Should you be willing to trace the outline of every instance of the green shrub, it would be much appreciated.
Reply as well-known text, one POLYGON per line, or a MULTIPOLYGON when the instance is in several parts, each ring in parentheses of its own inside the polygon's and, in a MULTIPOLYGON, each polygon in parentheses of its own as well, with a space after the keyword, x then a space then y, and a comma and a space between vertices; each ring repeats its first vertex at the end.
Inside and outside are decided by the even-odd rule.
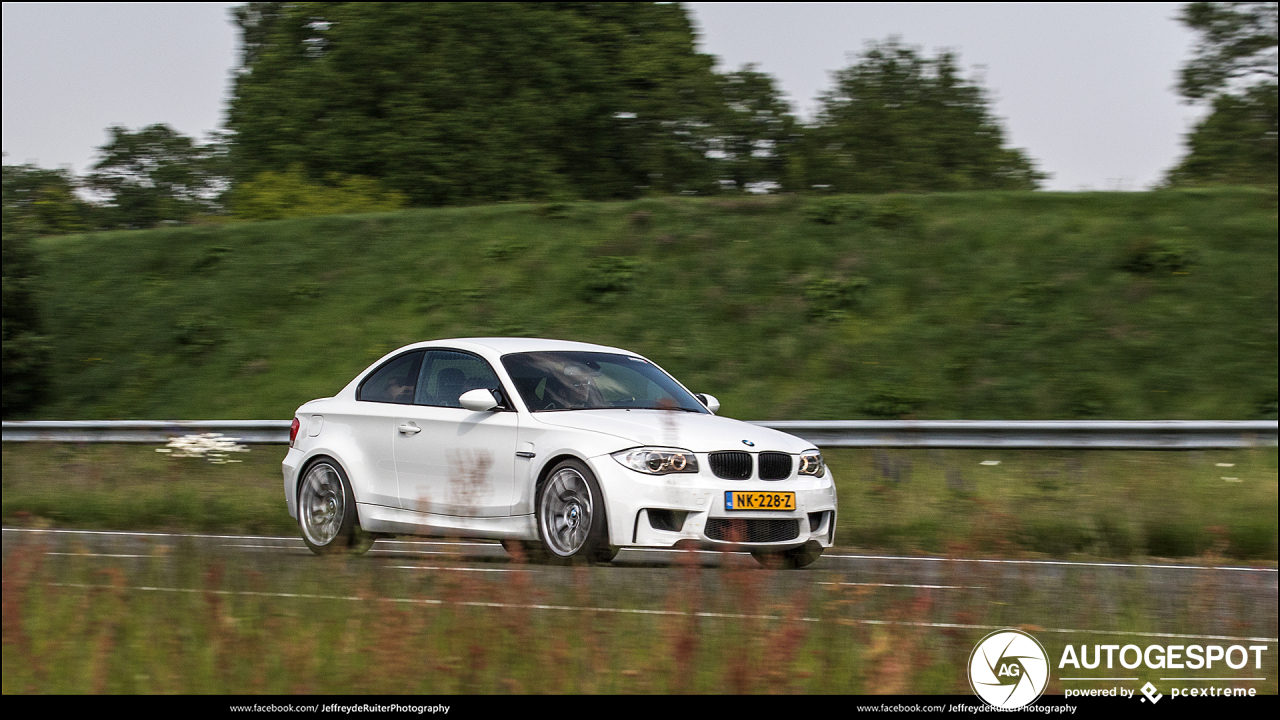
POLYGON ((1234 557, 1243 560, 1266 559, 1275 559, 1277 552, 1277 528, 1273 516, 1271 523, 1259 518, 1239 520, 1231 526, 1227 533, 1229 553, 1234 557))
POLYGON ((815 277, 807 281, 803 290, 803 295, 809 306, 809 316, 814 319, 827 320, 838 320, 844 318, 848 311, 856 307, 866 292, 870 284, 866 278, 856 277, 842 280, 822 277, 815 277))
POLYGON ((804 215, 809 220, 820 224, 833 225, 849 220, 860 220, 867 216, 869 209, 867 202, 861 198, 845 196, 830 196, 814 199, 804 207, 804 215))
POLYGON ((1208 536, 1199 525, 1185 520, 1171 519, 1154 519, 1147 524, 1146 529, 1147 554, 1156 557, 1176 557, 1193 556, 1208 548, 1209 544, 1208 536))
POLYGON ((1097 543, 1096 554, 1104 556, 1119 557, 1130 557, 1136 549, 1134 535, 1125 519, 1111 514, 1102 514, 1095 518, 1095 525, 1097 533, 1097 543))
POLYGON ((921 213, 915 202, 909 196, 891 194, 882 198, 871 210, 871 221, 874 226, 888 229, 911 228, 917 226, 921 220, 921 213))
POLYGON ((619 296, 630 292, 634 286, 643 264, 639 258, 619 256, 605 256, 592 260, 586 270, 586 276, 583 288, 583 296, 586 301, 600 303, 613 301, 619 296))
POLYGON ((859 409, 867 415, 879 418, 898 418, 914 414, 927 403, 925 399, 909 389, 900 386, 888 385, 881 385, 873 390, 864 400, 859 409))
POLYGON ((1182 273, 1189 271, 1196 261, 1196 253, 1193 249, 1176 243, 1164 241, 1156 241, 1144 238, 1131 242, 1121 259, 1120 268, 1135 274, 1182 273))
POLYGON ((205 312, 185 314, 179 317, 175 324, 173 338, 185 354, 196 355, 206 354, 224 342, 226 335, 225 321, 221 318, 205 312))
POLYGON ((324 183, 317 183, 308 178, 299 164, 284 172, 262 172, 251 181, 242 183, 231 192, 233 217, 246 220, 276 220, 301 217, 390 211, 405 207, 408 198, 397 191, 387 189, 374 179, 358 176, 329 175, 324 183))

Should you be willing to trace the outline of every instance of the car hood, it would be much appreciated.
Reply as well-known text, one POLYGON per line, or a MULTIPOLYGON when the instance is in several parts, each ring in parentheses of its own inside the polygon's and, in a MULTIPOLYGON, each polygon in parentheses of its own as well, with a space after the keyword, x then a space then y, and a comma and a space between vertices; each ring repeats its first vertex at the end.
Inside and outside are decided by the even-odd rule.
POLYGON ((634 446, 656 446, 681 448, 696 452, 708 452, 720 450, 771 451, 798 453, 815 447, 812 443, 789 434, 736 420, 708 414, 679 411, 604 409, 589 410, 541 412, 533 415, 538 422, 561 428, 569 428, 615 436, 634 446))

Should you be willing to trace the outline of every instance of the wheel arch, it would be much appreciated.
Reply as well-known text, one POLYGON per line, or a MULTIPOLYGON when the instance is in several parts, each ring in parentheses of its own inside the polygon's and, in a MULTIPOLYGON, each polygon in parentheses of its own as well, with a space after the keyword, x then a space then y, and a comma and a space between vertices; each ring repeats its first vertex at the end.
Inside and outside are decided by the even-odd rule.
POLYGON ((573 452, 562 451, 552 455, 542 466, 539 471, 534 486, 534 510, 535 518, 539 511, 538 504, 543 486, 554 468, 565 460, 574 460, 583 464, 594 476, 596 485, 602 495, 601 501, 605 510, 605 530, 606 538, 610 537, 611 528, 615 526, 611 514, 613 509, 608 500, 608 495, 602 475, 594 468, 592 463, 586 458, 573 452))
MULTIPOLYGON (((544 463, 540 469, 534 485, 535 511, 536 513, 536 503, 543 486, 550 474, 552 469, 565 460, 574 460, 582 463, 592 470, 593 474, 596 475, 597 484, 599 484, 599 477, 592 467, 590 462, 585 458, 570 452, 561 452, 554 455, 544 463)), ((603 494, 603 487, 601 491, 603 494)))
POLYGON ((349 482, 355 504, 356 522, 360 527, 364 527, 363 520, 361 516, 361 487, 353 476, 348 464, 343 462, 336 454, 325 450, 316 450, 308 455, 299 463, 297 472, 293 481, 293 496, 295 507, 301 507, 300 498, 302 487, 301 482, 311 468, 318 463, 327 460, 339 466, 349 482))

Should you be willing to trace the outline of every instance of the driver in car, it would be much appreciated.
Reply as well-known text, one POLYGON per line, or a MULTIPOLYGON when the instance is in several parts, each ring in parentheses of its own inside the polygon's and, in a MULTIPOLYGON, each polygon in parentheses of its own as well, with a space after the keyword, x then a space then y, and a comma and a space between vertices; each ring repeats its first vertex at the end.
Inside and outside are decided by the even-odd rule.
POLYGON ((562 408, 571 409, 598 408, 606 405, 600 391, 593 381, 591 371, 587 368, 577 364, 568 364, 548 383, 547 392, 549 397, 562 408))

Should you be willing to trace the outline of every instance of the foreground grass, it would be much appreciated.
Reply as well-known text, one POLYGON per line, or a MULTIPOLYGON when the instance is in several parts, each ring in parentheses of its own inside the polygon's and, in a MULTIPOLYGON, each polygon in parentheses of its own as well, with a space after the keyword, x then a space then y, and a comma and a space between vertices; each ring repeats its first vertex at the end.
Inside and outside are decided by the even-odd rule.
POLYGON ((519 334, 614 344, 648 355, 695 391, 716 394, 728 416, 753 419, 894 417, 1035 419, 1091 417, 1122 419, 1243 419, 1275 417, 1277 390, 1277 216, 1275 191, 1230 189, 1141 193, 990 193, 852 197, 668 198, 613 203, 515 204, 41 238, 43 333, 52 345, 48 401, 29 416, 56 419, 133 418, 288 418, 301 402, 330 395, 383 353, 410 342, 437 338, 519 334))
MULTIPOLYGON (((3 693, 306 693, 452 694, 457 693, 940 693, 968 695, 965 666, 975 642, 994 627, 1021 627, 1039 635, 1055 659, 1066 642, 1161 642, 1130 633, 1275 634, 1274 608, 1239 608, 1212 577, 1187 576, 1191 586, 1170 595, 1168 582, 1082 565, 1058 572, 1054 581, 995 566, 952 567, 938 579, 951 591, 872 586, 833 572, 759 570, 751 559, 729 557, 720 569, 695 566, 692 553, 639 588, 627 588, 628 576, 646 570, 610 567, 564 569, 503 563, 496 572, 448 572, 450 562, 435 555, 424 569, 399 569, 406 559, 320 559, 294 554, 226 554, 156 539, 129 560, 65 551, 52 553, 39 534, 6 535, 4 564, 3 693)), ((1264 684, 1252 683, 1263 694, 1276 693, 1275 654, 1267 653, 1264 684)), ((1163 672, 1138 668, 1139 684, 1163 672)), ((1061 694, 1064 683, 1053 679, 1047 693, 1061 694)))
MULTIPOLYGON (((1038 554, 1055 557, 1187 557, 1212 552, 1241 560, 1277 560, 1277 450, 1275 449, 1190 452, 900 450, 832 450, 824 453, 837 480, 840 506, 836 544, 885 551, 996 555, 1038 554)), ((297 535, 297 526, 286 512, 280 474, 281 446, 258 446, 237 456, 244 462, 224 465, 167 457, 144 445, 72 445, 5 443, 3 450, 3 522, 7 525, 297 535)))

